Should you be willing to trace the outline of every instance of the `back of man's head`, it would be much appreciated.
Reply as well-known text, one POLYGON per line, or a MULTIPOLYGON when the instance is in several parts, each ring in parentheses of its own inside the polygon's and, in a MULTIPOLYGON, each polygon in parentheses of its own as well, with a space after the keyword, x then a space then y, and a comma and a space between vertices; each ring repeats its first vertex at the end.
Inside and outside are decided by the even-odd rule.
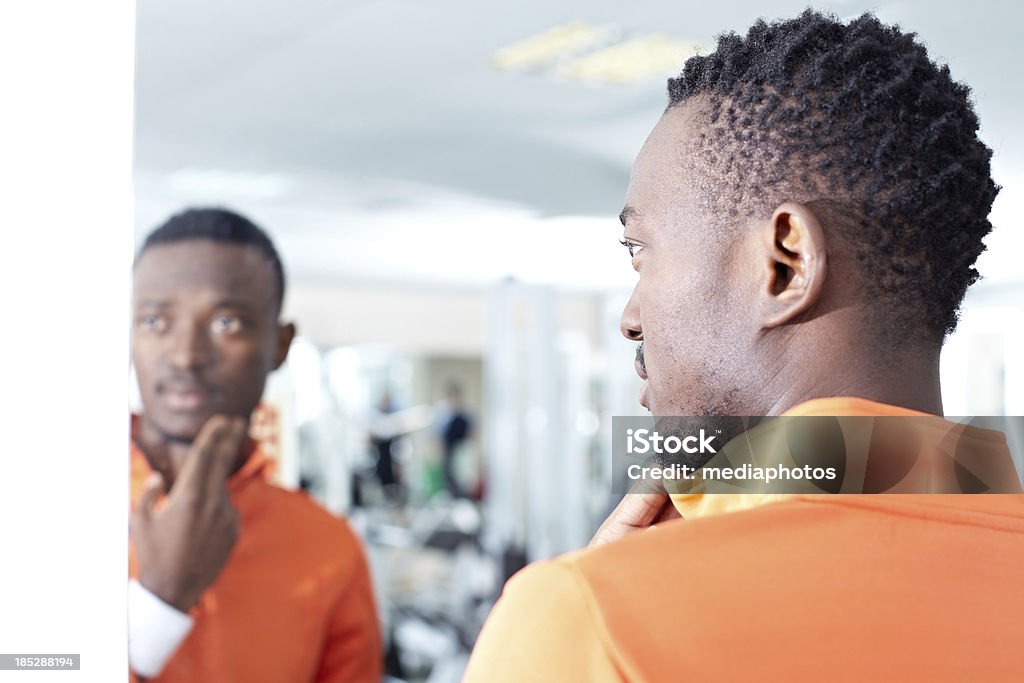
POLYGON ((731 32, 720 37, 714 53, 688 59, 680 76, 669 81, 669 109, 693 101, 704 105, 705 126, 699 140, 701 162, 708 174, 717 179, 713 210, 727 224, 738 226, 750 216, 772 211, 781 201, 801 201, 810 207, 851 246, 874 307, 881 315, 878 324, 898 334, 937 341, 954 329, 966 289, 980 277, 973 264, 985 247, 981 240, 993 229, 987 217, 998 190, 990 175, 991 150, 976 136, 979 126, 967 86, 953 80, 947 66, 933 63, 916 37, 867 14, 848 23, 808 10, 795 19, 773 23, 757 22, 743 37, 731 32))

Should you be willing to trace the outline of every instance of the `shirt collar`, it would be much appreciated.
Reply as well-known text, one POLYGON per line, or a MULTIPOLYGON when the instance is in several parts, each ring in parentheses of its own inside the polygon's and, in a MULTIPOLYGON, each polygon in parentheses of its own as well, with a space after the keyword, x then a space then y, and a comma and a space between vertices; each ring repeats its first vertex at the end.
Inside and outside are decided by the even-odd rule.
MULTIPOLYGON (((687 519, 741 511, 755 508, 772 503, 792 499, 806 494, 786 493, 759 494, 755 493, 721 494, 706 494, 699 492, 670 494, 671 501, 682 517, 687 519)), ((797 405, 784 412, 783 416, 908 416, 935 417, 927 413, 856 397, 830 397, 813 399, 797 405)))

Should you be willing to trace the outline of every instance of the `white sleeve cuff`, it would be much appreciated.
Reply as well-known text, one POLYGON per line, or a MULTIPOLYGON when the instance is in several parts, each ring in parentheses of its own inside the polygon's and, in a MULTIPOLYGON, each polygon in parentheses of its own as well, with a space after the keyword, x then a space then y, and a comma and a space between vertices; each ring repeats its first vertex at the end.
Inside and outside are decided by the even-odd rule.
POLYGON ((128 587, 127 604, 129 641, 128 645, 129 667, 142 677, 153 677, 159 674, 167 662, 191 631, 193 624, 193 619, 160 599, 144 587, 135 579, 130 579, 128 587))

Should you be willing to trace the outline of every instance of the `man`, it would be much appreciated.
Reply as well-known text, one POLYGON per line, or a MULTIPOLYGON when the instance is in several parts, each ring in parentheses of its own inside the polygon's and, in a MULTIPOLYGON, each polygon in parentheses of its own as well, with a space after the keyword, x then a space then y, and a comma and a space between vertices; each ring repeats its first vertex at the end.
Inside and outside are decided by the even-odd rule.
POLYGON ((132 506, 129 602, 130 664, 133 678, 169 683, 294 682, 380 681, 380 642, 372 590, 363 550, 347 524, 327 513, 304 496, 273 486, 266 480, 269 462, 246 436, 250 416, 260 400, 268 374, 283 363, 296 329, 279 322, 285 282, 281 261, 269 238, 246 218, 222 209, 189 210, 172 217, 146 240, 134 265, 132 358, 145 411, 132 422, 132 506))
MULTIPOLYGON (((387 499, 399 502, 404 498, 403 492, 404 486, 395 462, 395 446, 399 439, 399 435, 390 430, 385 433, 375 433, 371 430, 369 438, 370 443, 376 453, 376 460, 374 470, 379 483, 387 499)), ((386 422, 388 417, 399 410, 389 391, 385 391, 378 400, 376 416, 378 423, 386 422)))
POLYGON ((442 449, 442 472, 445 486, 453 499, 470 495, 463 491, 456 475, 455 462, 457 452, 470 436, 471 430, 470 416, 462 403, 462 388, 457 382, 449 382, 445 390, 445 397, 439 414, 440 438, 442 449))
MULTIPOLYGON (((809 10, 791 21, 755 24, 744 37, 725 34, 712 54, 688 59, 681 76, 669 81, 669 106, 635 161, 623 213, 624 241, 640 278, 620 321, 623 335, 639 344, 636 369, 644 381, 640 401, 656 416, 744 415, 940 416, 939 352, 968 286, 979 277, 973 265, 991 228, 987 217, 997 190, 990 176, 990 150, 979 141, 968 89, 933 62, 913 36, 865 15, 846 24, 809 10)), ((1017 495, 934 496, 674 495, 652 493, 626 497, 592 541, 591 548, 529 567, 509 581, 477 643, 464 679, 470 683, 511 681, 870 680, 1024 680, 1019 644, 1024 640, 1024 497, 1017 495)))

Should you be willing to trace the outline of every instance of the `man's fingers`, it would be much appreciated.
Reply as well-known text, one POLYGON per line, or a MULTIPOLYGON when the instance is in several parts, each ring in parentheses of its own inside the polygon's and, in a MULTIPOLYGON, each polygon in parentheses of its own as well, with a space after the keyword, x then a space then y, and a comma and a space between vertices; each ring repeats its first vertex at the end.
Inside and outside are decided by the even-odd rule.
POLYGON ((665 507, 672 507, 668 494, 661 492, 645 492, 641 493, 628 493, 600 527, 590 542, 589 547, 595 547, 618 539, 633 532, 649 527, 666 514, 665 507))
POLYGON ((209 419, 200 431, 189 450, 175 486, 175 491, 189 492, 203 494, 211 481, 216 485, 226 480, 244 436, 244 420, 220 415, 215 415, 209 419))
POLYGON ((671 501, 670 498, 668 502, 663 508, 654 523, 659 524, 677 519, 681 519, 682 516, 671 501))
POLYGON ((220 437, 214 447, 214 452, 210 462, 210 467, 206 480, 207 492, 212 493, 217 489, 222 488, 231 474, 247 434, 247 422, 241 418, 232 418, 230 425, 227 430, 221 432, 220 437))
POLYGON ((177 476, 174 490, 196 489, 205 478, 205 471, 210 465, 210 457, 216 444, 219 440, 221 433, 230 427, 230 419, 221 415, 216 415, 207 420, 194 440, 180 471, 177 476))
POLYGON ((643 493, 627 493, 609 520, 614 519, 619 523, 627 526, 644 527, 654 523, 669 502, 669 498, 666 493, 656 492, 647 492, 643 493))
POLYGON ((164 489, 164 483, 163 478, 158 472, 153 472, 147 478, 144 484, 144 487, 138 499, 135 512, 138 518, 145 522, 151 519, 155 511, 155 505, 156 501, 164 489))

